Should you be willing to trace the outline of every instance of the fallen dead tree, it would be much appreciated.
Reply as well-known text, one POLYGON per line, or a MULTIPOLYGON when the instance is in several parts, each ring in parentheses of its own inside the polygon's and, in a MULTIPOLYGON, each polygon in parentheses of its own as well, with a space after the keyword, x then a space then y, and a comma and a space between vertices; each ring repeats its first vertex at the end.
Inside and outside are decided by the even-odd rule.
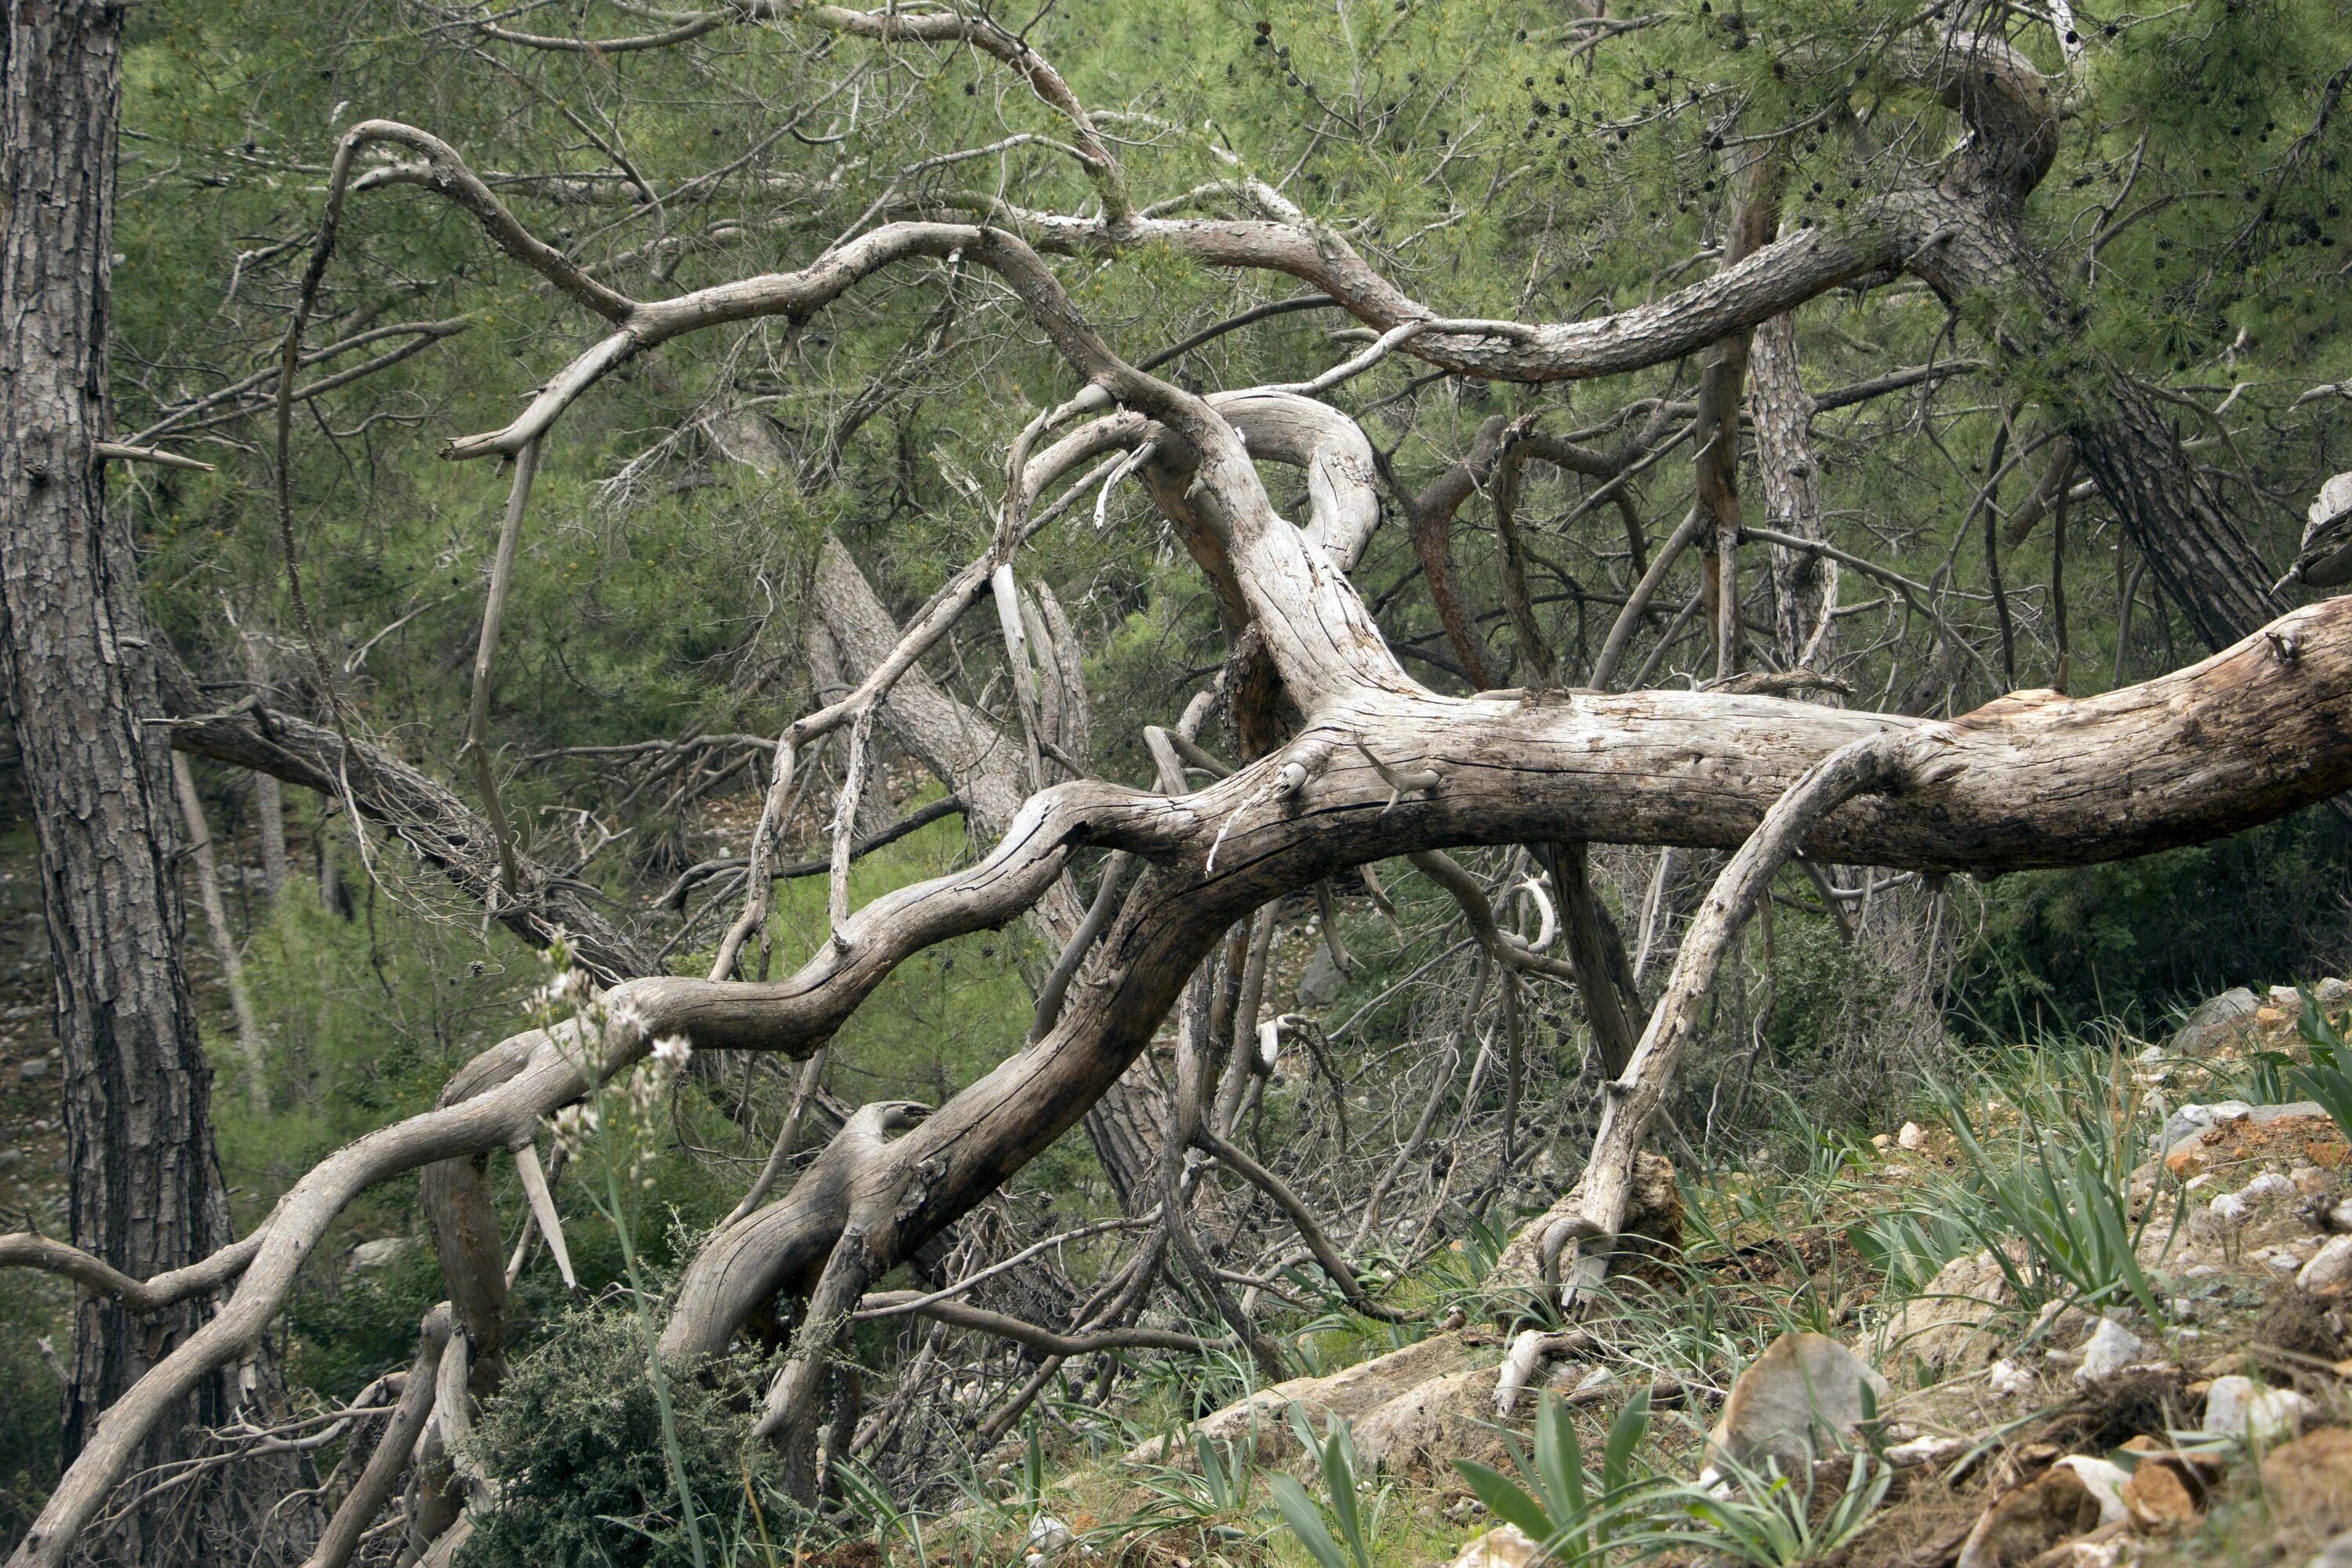
MULTIPOLYGON (((673 1038, 697 1050, 815 1054, 900 963, 940 941, 1033 915, 1063 944, 1056 998, 1029 1046, 939 1108, 894 1101, 859 1109, 792 1187, 707 1238, 671 1303, 662 1347, 682 1364, 727 1347, 751 1315, 789 1296, 803 1307, 763 1421, 794 1490, 809 1496, 835 1341, 876 1281, 982 1201, 1111 1092, 1233 931, 1273 901, 1370 862, 1475 846, 1624 844, 1732 851, 1639 1042, 1611 1082, 1581 1215, 1547 1249, 1617 1232, 1635 1158, 1719 963, 1774 874, 1793 859, 1975 875, 2105 860, 2213 838, 2352 787, 2352 599, 2294 611, 2180 672, 2085 700, 2021 691, 1947 721, 1830 708, 1748 692, 1529 689, 1444 697, 1408 677, 1348 574, 1380 514, 1370 442, 1318 395, 1392 352, 1474 375, 1546 380, 1657 363, 1768 319, 1825 288, 1921 260, 1916 222, 1984 224, 1979 208, 1911 205, 1881 215, 1890 240, 1785 240, 1652 310, 1570 326, 1439 319, 1288 220, 1176 225, 1126 207, 1106 143, 1080 151, 1107 197, 1101 220, 991 213, 983 223, 915 216, 866 229, 805 268, 649 302, 629 299, 534 238, 448 145, 409 126, 367 121, 339 149, 310 282, 326 268, 360 153, 388 142, 422 160, 375 184, 417 184, 459 203, 505 250, 612 325, 612 335, 556 375, 511 426, 452 444, 452 458, 530 454, 604 375, 663 342, 759 315, 804 319, 899 262, 923 258, 987 269, 1012 290, 1073 372, 1071 395, 1013 438, 989 546, 900 628, 867 628, 854 689, 793 721, 779 739, 736 916, 708 979, 672 977, 577 889, 512 853, 485 771, 483 812, 344 730, 247 703, 210 712, 184 682, 172 724, 176 746, 331 793, 535 941, 563 940, 601 988, 573 1016, 501 1042, 455 1077, 437 1107, 342 1148, 296 1182, 254 1237, 174 1279, 126 1281, 55 1243, 0 1242, 0 1258, 59 1270, 139 1310, 227 1286, 221 1309, 112 1406, 12 1561, 57 1565, 187 1390, 257 1342, 338 1215, 372 1185, 425 1169, 452 1314, 434 1320, 394 1426, 415 1427, 427 1382, 450 1429, 501 1353, 504 1261, 482 1172, 490 1158, 515 1157, 538 1225, 551 1223, 534 1142, 549 1119, 673 1038), (978 864, 849 909, 846 877, 874 726, 897 721, 918 747, 926 723, 918 662, 961 615, 991 598, 1016 640, 1018 549, 1085 487, 1041 505, 1051 488, 1098 459, 1103 484, 1137 473, 1213 587, 1234 647, 1226 696, 1255 752, 1197 789, 1198 736, 1177 731, 1153 791, 1046 773, 1063 742, 1021 701, 1027 777, 939 755, 994 842, 978 864), (1167 241, 1212 264, 1284 269, 1323 285, 1379 332, 1370 350, 1308 382, 1202 396, 1133 367, 1073 304, 1043 254, 1167 241), (836 735, 847 754, 833 822, 831 940, 785 980, 736 979, 739 954, 766 916, 771 853, 808 753, 836 735), (1298 525, 1278 514, 1255 465, 1263 457, 1307 469, 1310 515, 1298 525), (1065 879, 1096 854, 1126 856, 1096 911, 1080 910, 1065 879)), ((1185 1006, 1156 1239, 1115 1300, 1076 1333, 1036 1331, 1026 1342, 1054 1355, 1182 1339, 1116 1322, 1164 1250, 1186 1254, 1177 1164, 1195 1143, 1221 1159, 1197 1008, 1185 1006)), ((2046 167, 2047 117, 2014 118, 2039 90, 1993 44, 1958 42, 2008 73, 1948 83, 1980 132, 1937 199, 2015 202, 2046 167)), ((1534 961, 1460 892, 1494 960, 1600 984, 1595 958, 1534 961)), ((1344 1289, 1349 1265, 1297 1202, 1285 1205, 1344 1289)), ((2007 251, 1942 275, 1956 292, 2015 263, 2007 251)), ((2251 596, 2210 617, 2217 634, 2274 606, 2251 596)), ((941 1308, 942 1321, 1021 1336, 981 1309, 941 1308)), ((2086 447, 2093 472, 2129 466, 2137 447, 2086 447)), ((372 1461, 360 1495, 382 1501, 393 1482, 372 1461)), ((322 1552, 345 1552, 360 1523, 339 1519, 322 1552)), ((511 519, 527 515, 530 462, 520 463, 511 519)))

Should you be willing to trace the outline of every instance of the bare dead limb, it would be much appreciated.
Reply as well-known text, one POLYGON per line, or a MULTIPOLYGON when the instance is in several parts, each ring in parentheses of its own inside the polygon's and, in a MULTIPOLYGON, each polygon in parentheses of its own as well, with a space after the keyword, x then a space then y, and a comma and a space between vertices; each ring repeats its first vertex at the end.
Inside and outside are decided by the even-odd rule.
MULTIPOLYGON (((1789 787, 1719 876, 1685 935, 1672 974, 1630 1063, 1607 1087, 1601 1120, 1584 1176, 1581 1217, 1585 1239, 1613 1236, 1622 1228, 1632 1191, 1634 1158, 1660 1106, 1675 1062, 1698 1026, 1700 1012, 1718 967, 1758 899, 1821 818, 1861 794, 1931 785, 1959 764, 1932 730, 1864 737, 1828 755, 1789 787)), ((1597 1258, 1581 1258, 1569 1297, 1597 1283, 1597 1258)))
POLYGON ((509 900, 516 898, 519 880, 512 834, 500 802, 489 753, 489 709, 495 657, 519 540, 539 458, 539 445, 534 440, 516 454, 509 494, 496 546, 475 661, 466 745, 473 755, 477 785, 497 848, 501 890, 509 900))
POLYGON ((1325 1272, 1352 1308, 1367 1316, 1391 1322, 1412 1321, 1417 1316, 1373 1300, 1304 1202, 1287 1184, 1244 1151, 1203 1125, 1195 1134, 1194 1143, 1266 1194, 1284 1211, 1325 1272))
POLYGON ((1019 1342, 1047 1355, 1069 1357, 1120 1349, 1160 1349, 1194 1353, 1237 1344, 1233 1339, 1213 1340, 1177 1331, 1145 1328, 1108 1329, 1073 1334, 1061 1333, 1014 1317, 950 1300, 935 1300, 918 1307, 900 1298, 915 1298, 916 1292, 887 1292, 866 1297, 866 1310, 900 1308, 961 1328, 972 1330, 1019 1342))
POLYGON ((434 1407, 440 1361, 452 1331, 452 1316, 446 1302, 426 1313, 421 1331, 419 1351, 403 1388, 401 1399, 379 1437, 359 1478, 336 1511, 302 1568, 345 1568, 362 1534, 391 1497, 434 1407))

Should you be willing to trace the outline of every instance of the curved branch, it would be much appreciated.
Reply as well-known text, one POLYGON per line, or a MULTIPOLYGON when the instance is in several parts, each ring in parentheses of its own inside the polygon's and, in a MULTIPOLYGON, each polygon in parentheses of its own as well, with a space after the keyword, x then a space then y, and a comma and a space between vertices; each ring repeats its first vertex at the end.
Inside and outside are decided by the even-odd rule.
MULTIPOLYGON (((1022 1343, 1044 1354, 1068 1357, 1117 1349, 1158 1349, 1193 1353, 1233 1346, 1236 1342, 1230 1336, 1213 1340, 1177 1331, 1143 1328, 1108 1329, 1076 1334, 1064 1334, 1013 1316, 945 1299, 910 1309, 916 1313, 960 1328, 973 1330, 1022 1343)), ((880 1292, 863 1299, 862 1310, 887 1310, 920 1298, 918 1292, 880 1292)))
POLYGON ((1284 1211, 1318 1262, 1351 1307, 1362 1314, 1392 1323, 1415 1321, 1417 1316, 1373 1300, 1306 1205, 1289 1186, 1254 1158, 1204 1125, 1195 1131, 1193 1142, 1264 1192, 1284 1211))
POLYGON ((89 1253, 61 1241, 27 1232, 0 1236, 0 1268, 26 1267, 64 1276, 98 1297, 117 1301, 134 1313, 153 1314, 218 1289, 244 1270, 263 1242, 265 1232, 260 1229, 189 1266, 160 1274, 146 1281, 138 1280, 89 1253))

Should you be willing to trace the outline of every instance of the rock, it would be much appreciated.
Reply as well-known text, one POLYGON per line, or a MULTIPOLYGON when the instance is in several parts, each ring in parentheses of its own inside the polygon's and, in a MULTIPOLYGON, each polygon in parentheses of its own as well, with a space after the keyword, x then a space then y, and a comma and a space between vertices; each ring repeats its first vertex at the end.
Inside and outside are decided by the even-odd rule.
MULTIPOLYGON (((2308 1164, 2331 1170, 2343 1168, 2352 1157, 2352 1148, 2324 1109, 2312 1101, 2245 1108, 2243 1114, 2217 1115, 2200 1129, 2189 1131, 2167 1145, 2162 1162, 2168 1172, 2184 1181, 2246 1163, 2277 1162, 2290 1165, 2308 1164)), ((2175 1118, 2190 1110, 2231 1111, 2241 1102, 2225 1102, 2222 1106, 2185 1108, 2175 1118)))
POLYGON ((1465 1458, 1507 1465, 1493 1414, 1499 1367, 1491 1365, 1468 1369, 1423 1382, 1372 1409, 1353 1422, 1353 1439, 1359 1458, 1367 1466, 1380 1466, 1393 1474, 1434 1474, 1454 1458, 1465 1458))
POLYGON ((1888 1399, 1892 1387, 1869 1363, 1835 1340, 1813 1333, 1784 1333, 1736 1380, 1707 1444, 1706 1461, 1711 1468, 1726 1458, 1757 1469, 1775 1460, 1783 1475, 1802 1474, 1821 1447, 1816 1433, 1844 1438, 1865 1418, 1864 1390, 1868 1390, 1874 1407, 1888 1399))
POLYGON ((2082 1360, 2074 1373, 2076 1383, 2087 1384, 2120 1373, 2138 1360, 2147 1349, 2142 1341, 2113 1319, 2102 1319, 2081 1352, 2082 1360))
POLYGON ((2257 1175, 2238 1191, 2239 1197, 2251 1203, 2273 1196, 2293 1196, 2297 1194, 2296 1185, 2292 1176, 2275 1172, 2266 1172, 2257 1175))
MULTIPOLYGON (((1297 1400, 1320 1423, 1335 1416, 1354 1421, 1426 1382, 1460 1372, 1483 1358, 1490 1362, 1499 1356, 1498 1348, 1473 1346, 1463 1332, 1440 1333, 1322 1377, 1302 1377, 1265 1388, 1194 1423, 1191 1430, 1221 1441, 1254 1436, 1260 1457, 1271 1458, 1287 1444, 1286 1407, 1297 1400)), ((1129 1463, 1164 1463, 1163 1438, 1155 1436, 1127 1454, 1129 1463)), ((1192 1452, 1189 1434, 1177 1443, 1175 1453, 1179 1459, 1192 1452)))
POLYGON ((2030 1568, 2124 1568, 2138 1561, 2140 1554, 2132 1541, 2124 1534, 2124 1525, 2106 1526, 2077 1540, 2063 1542, 2032 1560, 2030 1568))
POLYGON ((2264 1493, 2273 1519, 2292 1523, 2310 1542, 2352 1529, 2352 1431, 2341 1426, 2325 1426, 2276 1447, 2263 1459, 2262 1471, 2264 1493))
POLYGON ((1898 1469, 1924 1468, 1932 1470, 1940 1470, 1958 1458, 1973 1445, 1965 1437, 1927 1436, 1887 1447, 1885 1456, 1888 1465, 1898 1469))
POLYGON ((2296 1284, 2301 1290, 2315 1296, 2335 1297, 2352 1289, 2352 1234, 2333 1236, 2297 1272, 2296 1284))
POLYGON ((2306 1568, 2352 1568, 2352 1531, 2348 1531, 2332 1540, 2306 1564, 2306 1568))
POLYGON ((2261 1003, 2250 989, 2239 986, 2205 1001, 2190 1013, 2168 1045, 2174 1054, 2194 1056, 2208 1055, 2233 1042, 2249 1026, 2261 1003))
POLYGON ((1881 1133, 1874 1135, 1871 1141, 1874 1149, 1882 1152, 1894 1146, 1894 1139, 1892 1135, 1881 1133))
POLYGON ((1961 1546, 1954 1568, 2020 1568, 2062 1542, 2099 1527, 2104 1512, 2099 1498, 2074 1467, 2054 1464, 2035 1479, 2003 1495, 1981 1515, 1961 1546))
POLYGON ((2273 985, 2268 990, 2268 1005, 2292 1016, 2299 1015, 2302 1004, 2300 992, 2294 985, 2273 985))
POLYGON ((1918 1296, 1904 1303, 1871 1338, 1872 1359, 1889 1369, 1918 1363, 1931 1379, 1957 1375, 1988 1366, 2000 1356, 2006 1342, 1986 1327, 2009 1302, 2008 1279, 1990 1250, 1958 1257, 1945 1265, 1918 1296))
POLYGON ((2324 1216, 2326 1229, 2337 1233, 2352 1233, 2352 1198, 2347 1198, 2327 1208, 2324 1216))
POLYGON ((2120 1499, 2135 1526, 2148 1533, 2171 1533, 2192 1526, 2200 1514, 2196 1499, 2188 1482, 2170 1466, 2145 1459, 2136 1466, 2120 1490, 2120 1499))
POLYGON ((1896 1142, 1903 1150, 1915 1152, 1921 1150, 1926 1143, 1926 1132, 1916 1122, 1906 1121, 1898 1131, 1896 1142))
POLYGON ((52 1063, 49 1058, 43 1056, 27 1059, 19 1065, 18 1071, 20 1079, 26 1082, 39 1081, 47 1079, 51 1071, 52 1063))
POLYGON ((1489 1531, 1466 1544, 1450 1564, 1448 1568, 1527 1568, 1538 1561, 1538 1544, 1517 1527, 1507 1524, 1489 1531))
POLYGON ((1024 1550, 1034 1555, 1050 1555, 1061 1552, 1071 1544, 1075 1538, 1074 1532, 1068 1524, 1050 1515, 1040 1514, 1034 1519, 1027 1533, 1024 1550))
POLYGON ((364 1273, 386 1268, 396 1261, 415 1244, 411 1237, 394 1237, 361 1242, 351 1249, 346 1271, 352 1273, 364 1273))
POLYGON ((5 1172, 13 1169, 23 1162, 25 1157, 22 1150, 15 1148, 0 1149, 0 1172, 5 1172))
POLYGON ((2243 1100, 2226 1100, 2213 1103, 2191 1103, 2181 1106, 2170 1114, 2158 1131, 2150 1135, 2147 1145, 2152 1152, 2162 1155, 2185 1140, 2220 1122, 2244 1119, 2251 1114, 2252 1107, 2243 1100))
POLYGON ((2248 1440, 2259 1446, 2293 1437, 2316 1411, 2311 1401, 2293 1389, 2263 1389, 2245 1376, 2231 1375, 2216 1378, 2208 1392, 2201 1430, 2210 1435, 2248 1440))
POLYGON ((1318 942, 1297 987, 1296 999, 1297 1007, 1303 1011, 1315 1012, 1329 1006, 1338 997, 1347 978, 1333 958, 1328 942, 1318 942))
MULTIPOLYGON (((1624 1234, 1654 1245, 1645 1250, 1678 1250, 1682 1236, 1683 1207, 1674 1165, 1664 1158, 1647 1152, 1637 1155, 1624 1234)), ((1547 1211, 1521 1226, 1482 1283, 1485 1290, 1494 1293, 1517 1287, 1539 1288, 1541 1283, 1541 1252, 1545 1236, 1554 1224, 1580 1215, 1582 1195, 1580 1187, 1571 1189, 1547 1211)))
POLYGON ((2096 1500, 2100 1510, 2099 1524, 2113 1524, 2127 1519, 2130 1514, 2122 1494, 2132 1475, 2113 1461, 2094 1456, 2072 1455, 2055 1460, 2053 1468, 2069 1469, 2077 1476, 2096 1500))
POLYGON ((2011 1396, 2030 1393, 2034 1387, 2037 1380, 2031 1370, 2017 1361, 2005 1358, 1995 1363, 1989 1372, 1987 1381, 1989 1388, 1997 1395, 2011 1396))

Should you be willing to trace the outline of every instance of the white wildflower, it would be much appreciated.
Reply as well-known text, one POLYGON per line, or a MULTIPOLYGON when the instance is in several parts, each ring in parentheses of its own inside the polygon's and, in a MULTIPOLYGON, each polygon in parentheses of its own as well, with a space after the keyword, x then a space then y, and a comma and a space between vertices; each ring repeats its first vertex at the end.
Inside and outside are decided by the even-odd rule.
POLYGON ((679 1071, 685 1068, 692 1056, 692 1048, 689 1041, 685 1036, 673 1034, 655 1040, 651 1048, 654 1061, 674 1071, 679 1071))

